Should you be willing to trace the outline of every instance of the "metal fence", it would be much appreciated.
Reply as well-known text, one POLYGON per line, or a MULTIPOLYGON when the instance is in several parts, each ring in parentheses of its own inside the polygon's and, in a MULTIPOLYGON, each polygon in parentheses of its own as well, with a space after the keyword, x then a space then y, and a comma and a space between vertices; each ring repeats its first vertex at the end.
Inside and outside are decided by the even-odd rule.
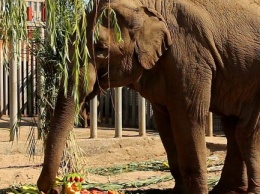
MULTIPOLYGON (((37 105, 36 107, 37 99, 37 78, 37 65, 35 56, 29 54, 28 50, 30 49, 24 44, 20 43, 19 59, 18 63, 17 74, 17 82, 18 94, 17 98, 18 102, 18 113, 22 116, 37 116, 37 105)), ((3 65, 3 52, 1 42, 0 44, 0 115, 9 115, 10 111, 10 105, 9 101, 10 97, 9 72, 8 64, 3 65)))
MULTIPOLYGON (((124 127, 138 127, 138 93, 128 88, 124 87, 122 90, 122 123, 124 127)), ((113 125, 114 125, 115 119, 115 93, 113 89, 107 90, 107 91, 105 95, 100 95, 99 114, 99 120, 100 120, 102 124, 113 125)), ((147 128, 155 128, 155 125, 153 119, 153 114, 151 104, 147 101, 145 102, 145 106, 146 124, 147 128)))

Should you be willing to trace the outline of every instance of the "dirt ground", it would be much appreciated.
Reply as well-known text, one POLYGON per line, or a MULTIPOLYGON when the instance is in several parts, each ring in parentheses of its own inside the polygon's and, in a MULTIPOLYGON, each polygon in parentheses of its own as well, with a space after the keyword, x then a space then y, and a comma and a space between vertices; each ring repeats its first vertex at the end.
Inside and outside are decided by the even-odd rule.
MULTIPOLYGON (((89 139, 90 133, 89 128, 78 128, 74 130, 78 144, 84 151, 85 168, 104 167, 113 166, 121 164, 127 164, 132 162, 136 162, 166 159, 166 154, 157 132, 148 130, 146 137, 138 137, 138 129, 123 129, 123 138, 114 138, 115 131, 113 129, 105 128, 98 128, 98 139, 89 139)), ((36 129, 33 125, 33 119, 25 119, 21 124, 18 141, 12 142, 14 143, 9 142, 8 118, 0 118, 0 193, 5 193, 4 190, 12 185, 27 184, 35 184, 41 171, 43 160, 42 145, 42 141, 38 140, 34 143, 36 143, 35 157, 28 157, 27 147, 28 145, 27 139, 30 132, 34 131, 36 136, 36 129)), ((146 172, 139 171, 125 174, 121 174, 114 176, 103 176, 88 174, 88 181, 93 182, 107 183, 110 182, 129 182, 148 178, 154 176, 158 176, 169 175, 169 172, 160 172, 156 171, 146 172)), ((207 142, 208 154, 210 157, 211 163, 222 164, 224 158, 226 143, 225 138, 218 136, 219 137, 206 138, 207 142)), ((156 184, 142 188, 143 189, 149 189, 172 188, 174 184, 173 180, 156 184)), ((214 178, 219 177, 221 171, 215 170, 209 173, 209 178, 214 178)))

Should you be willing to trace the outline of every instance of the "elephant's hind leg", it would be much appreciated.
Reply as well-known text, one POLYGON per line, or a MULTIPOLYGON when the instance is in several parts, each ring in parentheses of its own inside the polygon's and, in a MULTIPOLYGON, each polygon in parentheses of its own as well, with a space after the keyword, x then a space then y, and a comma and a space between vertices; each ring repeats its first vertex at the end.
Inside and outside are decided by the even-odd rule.
POLYGON ((215 188, 209 193, 214 194, 218 194, 231 193, 229 192, 236 193, 246 193, 247 187, 247 182, 246 169, 245 164, 240 153, 238 145, 236 141, 235 132, 236 126, 237 128, 238 118, 234 117, 230 117, 224 116, 222 118, 222 122, 223 130, 227 138, 227 154, 226 156, 224 165, 219 183, 215 186, 215 188))
POLYGON ((254 112, 251 114, 255 116, 248 121, 246 121, 241 119, 236 131, 236 137, 240 150, 242 156, 244 161, 245 161, 247 169, 248 183, 248 188, 247 193, 255 193, 259 194, 260 192, 260 128, 259 109, 254 112))

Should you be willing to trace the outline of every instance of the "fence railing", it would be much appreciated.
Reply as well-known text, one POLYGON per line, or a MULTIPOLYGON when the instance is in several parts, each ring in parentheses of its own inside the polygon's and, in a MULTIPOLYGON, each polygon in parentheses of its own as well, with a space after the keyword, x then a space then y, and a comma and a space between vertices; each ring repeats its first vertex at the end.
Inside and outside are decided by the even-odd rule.
MULTIPOLYGON (((36 88, 37 82, 37 66, 36 59, 34 55, 30 55, 28 51, 28 45, 20 43, 20 49, 19 53, 20 57, 19 58, 17 70, 17 87, 18 93, 17 97, 18 107, 18 113, 22 116, 37 116, 37 86, 36 88)), ((8 66, 3 66, 3 51, 1 41, 0 44, 0 115, 10 115, 10 91, 9 70, 8 66)))

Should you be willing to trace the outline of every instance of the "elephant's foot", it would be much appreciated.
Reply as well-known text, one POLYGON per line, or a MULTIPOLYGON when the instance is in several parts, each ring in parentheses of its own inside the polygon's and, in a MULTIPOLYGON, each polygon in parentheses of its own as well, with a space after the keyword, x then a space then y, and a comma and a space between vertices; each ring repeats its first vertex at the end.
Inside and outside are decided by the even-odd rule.
POLYGON ((170 194, 190 194, 188 191, 187 187, 182 183, 175 183, 175 185, 173 189, 168 193, 170 194))
POLYGON ((57 186, 53 188, 47 193, 50 194, 61 194, 63 189, 62 186, 57 186))

